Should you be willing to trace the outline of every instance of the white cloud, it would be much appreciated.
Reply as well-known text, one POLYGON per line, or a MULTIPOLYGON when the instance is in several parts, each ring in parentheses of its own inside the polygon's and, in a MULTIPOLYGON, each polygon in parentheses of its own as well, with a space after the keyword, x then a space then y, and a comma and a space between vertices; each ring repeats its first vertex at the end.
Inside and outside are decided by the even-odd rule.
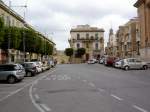
MULTIPOLYGON (((57 44, 57 48, 60 49, 64 49, 69 46, 68 41, 70 28, 79 24, 88 24, 104 28, 106 32, 105 33, 105 38, 107 42, 108 36, 108 32, 111 26, 111 22, 114 29, 115 30, 117 30, 118 26, 123 24, 133 17, 136 16, 136 8, 133 7, 133 4, 137 1, 135 0, 58 0, 60 1, 54 0, 28 0, 28 7, 26 13, 27 15, 26 20, 35 27, 39 30, 44 33, 46 33, 53 37, 54 42, 57 44), (53 36, 52 34, 53 31, 53 36)), ((13 0, 11 5, 21 5, 25 4, 27 0, 13 0)), ((23 15, 23 9, 19 8, 14 8, 19 14, 23 15)), ((8 0, 4 0, 4 1, 8 3, 8 0)))

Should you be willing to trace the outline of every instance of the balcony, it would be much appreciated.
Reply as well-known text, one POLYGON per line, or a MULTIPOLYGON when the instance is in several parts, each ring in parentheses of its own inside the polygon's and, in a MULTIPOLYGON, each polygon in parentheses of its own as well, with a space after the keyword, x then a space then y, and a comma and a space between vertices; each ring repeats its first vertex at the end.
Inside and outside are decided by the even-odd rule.
POLYGON ((99 41, 101 39, 91 38, 82 38, 78 39, 70 39, 69 41, 73 40, 72 41, 74 42, 79 41, 88 42, 86 41, 90 42, 95 41, 99 41))

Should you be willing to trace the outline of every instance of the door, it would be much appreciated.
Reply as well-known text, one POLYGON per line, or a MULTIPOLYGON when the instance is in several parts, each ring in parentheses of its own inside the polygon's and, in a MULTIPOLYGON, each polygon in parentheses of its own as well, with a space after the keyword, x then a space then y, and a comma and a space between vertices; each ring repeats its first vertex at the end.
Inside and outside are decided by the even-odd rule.
POLYGON ((89 59, 89 54, 86 54, 86 61, 90 60, 89 59))
POLYGON ((141 67, 142 69, 142 63, 141 65, 142 61, 140 60, 136 60, 136 68, 140 69, 141 67))
POLYGON ((129 67, 132 68, 136 68, 136 60, 134 59, 129 59, 129 67))

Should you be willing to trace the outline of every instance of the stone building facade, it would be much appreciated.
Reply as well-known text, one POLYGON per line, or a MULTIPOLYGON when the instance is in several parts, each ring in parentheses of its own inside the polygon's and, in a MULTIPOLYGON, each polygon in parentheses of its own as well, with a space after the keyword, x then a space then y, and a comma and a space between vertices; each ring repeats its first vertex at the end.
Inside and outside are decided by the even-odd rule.
MULTIPOLYGON (((25 21, 23 17, 22 17, 17 13, 14 11, 2 1, 0 0, 0 19, 1 17, 4 21, 4 25, 7 26, 13 26, 21 28, 25 28, 34 30, 40 37, 46 41, 47 41, 53 45, 54 51, 56 51, 55 48, 55 43, 48 39, 43 35, 39 32, 37 31, 30 25, 25 21)), ((20 62, 24 61, 24 56, 24 52, 14 49, 10 49, 6 51, 0 48, 0 63, 16 62, 20 62), (9 57, 8 55, 9 53, 9 57)), ((32 56, 32 59, 38 59, 38 55, 36 53, 32 53, 32 55, 31 57, 28 52, 25 53, 26 55, 26 60, 29 60, 32 56)))
POLYGON ((139 20, 138 18, 134 18, 130 20, 124 25, 119 27, 119 29, 116 33, 116 37, 117 51, 117 57, 124 58, 136 57, 140 57, 140 41, 139 34, 140 36, 139 27, 139 20))
POLYGON ((141 42, 140 45, 141 43, 140 50, 141 58, 146 61, 150 61, 150 0, 139 0, 133 5, 138 8, 139 24, 140 28, 139 30, 140 34, 140 38, 141 42))
POLYGON ((70 47, 74 49, 75 50, 79 48, 84 48, 86 49, 86 53, 84 57, 84 60, 88 60, 94 58, 98 58, 102 55, 104 54, 104 29, 95 27, 92 27, 88 25, 78 25, 76 28, 72 28, 70 32, 71 38, 69 39, 70 47))

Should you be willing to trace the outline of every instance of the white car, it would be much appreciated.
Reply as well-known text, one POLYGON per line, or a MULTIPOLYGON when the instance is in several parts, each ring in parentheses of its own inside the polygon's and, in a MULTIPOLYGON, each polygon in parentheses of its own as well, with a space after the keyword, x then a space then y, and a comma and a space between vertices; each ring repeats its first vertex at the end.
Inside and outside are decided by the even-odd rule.
POLYGON ((39 61, 35 62, 36 64, 37 72, 40 73, 42 72, 42 63, 39 61))
POLYGON ((90 61, 89 59, 87 63, 90 64, 95 64, 97 60, 95 59, 90 59, 90 61))
POLYGON ((115 67, 117 68, 121 68, 122 62, 122 60, 115 62, 115 67))
POLYGON ((122 65, 121 68, 125 70, 134 69, 142 69, 147 70, 148 68, 148 64, 146 62, 139 60, 141 59, 131 58, 126 58, 128 59, 123 59, 122 65))

